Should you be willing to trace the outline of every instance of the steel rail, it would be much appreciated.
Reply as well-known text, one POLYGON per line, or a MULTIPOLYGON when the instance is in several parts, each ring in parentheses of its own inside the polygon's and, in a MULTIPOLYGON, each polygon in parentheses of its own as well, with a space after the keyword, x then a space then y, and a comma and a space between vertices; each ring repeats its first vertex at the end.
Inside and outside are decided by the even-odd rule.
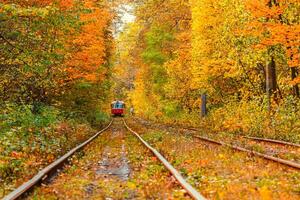
MULTIPOLYGON (((290 142, 279 140, 272 139, 268 138, 255 137, 251 136, 242 136, 243 138, 250 139, 258 141, 273 143, 279 144, 292 146, 297 147, 299 147, 300 149, 300 144, 290 142)), ((173 126, 175 125, 163 124, 166 126, 172 128, 177 128, 177 129, 179 128, 190 131, 199 131, 201 130, 194 127, 182 127, 179 125, 177 125, 173 126)))
POLYGON ((197 200, 205 200, 206 198, 204 197, 186 181, 176 169, 162 156, 157 150, 152 147, 136 132, 131 129, 127 124, 123 118, 124 126, 132 133, 154 154, 169 171, 175 178, 179 183, 187 192, 191 197, 197 200))
POLYGON ((300 147, 300 144, 293 143, 284 141, 271 139, 267 138, 254 137, 248 136, 244 136, 244 138, 258 141, 273 143, 279 144, 292 146, 296 147, 300 147))
POLYGON ((284 165, 298 169, 300 169, 300 164, 295 162, 290 161, 272 156, 257 152, 257 151, 250 150, 245 148, 234 145, 233 145, 219 141, 214 140, 206 137, 198 136, 193 135, 193 137, 198 139, 216 144, 223 146, 226 146, 233 149, 240 151, 249 153, 265 159, 273 161, 284 165))
MULTIPOLYGON (((242 136, 243 138, 259 141, 272 143, 285 145, 297 147, 300 147, 300 144, 290 142, 279 140, 272 139, 268 138, 255 137, 251 136, 242 136)), ((182 129, 193 131, 200 131, 200 129, 193 128, 187 127, 188 128, 184 128, 182 129)))
POLYGON ((86 141, 74 148, 64 155, 46 167, 40 171, 31 179, 20 186, 2 199, 5 200, 14 200, 19 198, 38 184, 47 177, 47 175, 55 169, 56 169, 61 165, 76 152, 80 150, 95 139, 96 138, 103 132, 107 130, 111 125, 113 121, 112 119, 107 127, 98 132, 93 136, 86 141))
MULTIPOLYGON (((298 163, 283 159, 268 155, 251 150, 241 147, 234 145, 233 145, 219 141, 214 140, 207 137, 192 135, 191 136, 193 137, 205 141, 219 145, 226 146, 236 150, 249 153, 265 159, 269 160, 285 165, 296 169, 300 169, 300 164, 298 163)), ((280 141, 273 140, 269 139, 265 139, 265 141, 273 142, 280 143, 278 142, 284 143, 287 145, 291 145, 299 147, 300 145, 297 144, 280 141)), ((193 128, 181 128, 183 129, 191 131, 199 131, 199 129, 193 128)), ((168 125, 165 126, 172 128, 176 128, 176 127, 168 125)), ((262 139, 260 138, 256 138, 260 140, 262 139)))
MULTIPOLYGON (((298 163, 283 159, 268 155, 255 151, 251 150, 241 147, 234 145, 233 145, 219 141, 214 140, 206 137, 192 135, 192 137, 196 138, 213 143, 220 145, 229 147, 236 150, 249 153, 257 156, 269 160, 288 166, 293 168, 300 169, 300 164, 298 163)), ((268 142, 280 144, 289 145, 291 146, 300 147, 300 145, 298 144, 288 142, 277 140, 261 138, 254 137, 250 137, 244 136, 244 138, 252 139, 255 140, 268 142)), ((182 129, 193 131, 199 131, 198 129, 192 128, 184 128, 182 129)))

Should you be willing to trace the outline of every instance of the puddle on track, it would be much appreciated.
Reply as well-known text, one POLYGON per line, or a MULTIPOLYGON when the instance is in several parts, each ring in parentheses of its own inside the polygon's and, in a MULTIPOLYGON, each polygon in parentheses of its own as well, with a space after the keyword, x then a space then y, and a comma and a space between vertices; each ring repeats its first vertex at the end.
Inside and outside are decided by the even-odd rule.
POLYGON ((129 162, 126 156, 126 153, 125 142, 123 139, 124 135, 124 131, 121 130, 117 128, 112 128, 112 133, 110 137, 111 140, 122 139, 122 141, 121 146, 106 146, 103 151, 102 160, 98 162, 99 168, 96 172, 97 177, 98 176, 103 176, 104 178, 108 178, 115 177, 121 180, 122 181, 126 181, 129 179, 130 173, 130 169, 129 162))
POLYGON ((120 155, 113 154, 111 153, 111 149, 110 147, 106 147, 103 154, 103 159, 97 164, 99 164, 99 168, 96 172, 97 175, 108 176, 114 176, 118 178, 123 181, 127 181, 130 175, 130 168, 128 160, 126 156, 125 150, 125 146, 126 145, 122 144, 122 150, 120 155))

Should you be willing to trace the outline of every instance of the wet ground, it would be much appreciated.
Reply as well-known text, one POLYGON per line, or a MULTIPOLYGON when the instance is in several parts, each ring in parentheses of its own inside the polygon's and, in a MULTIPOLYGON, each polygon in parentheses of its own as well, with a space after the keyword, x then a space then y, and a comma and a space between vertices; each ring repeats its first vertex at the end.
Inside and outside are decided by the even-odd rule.
POLYGON ((129 162, 126 156, 126 148, 124 138, 124 131, 120 131, 120 130, 115 128, 111 128, 112 132, 111 137, 110 135, 110 140, 116 140, 121 139, 122 141, 121 145, 113 148, 118 148, 116 149, 112 149, 112 147, 108 145, 104 148, 101 159, 102 160, 98 162, 99 167, 100 168, 96 170, 96 175, 103 178, 106 178, 110 176, 115 177, 123 181, 124 181, 128 180, 130 173, 130 169, 129 162))
MULTIPOLYGON (((209 199, 247 200, 294 199, 300 199, 300 171, 244 153, 234 151, 228 148, 197 140, 190 136, 190 132, 183 129, 173 128, 160 124, 156 124, 143 120, 127 119, 129 126, 140 134, 143 138, 164 155, 183 176, 200 192, 209 199)), ((189 199, 185 191, 177 184, 175 180, 148 150, 138 141, 136 137, 126 130, 121 119, 117 118, 111 128, 88 146, 80 153, 73 157, 72 163, 50 184, 37 189, 29 199, 160 199, 189 199)))
POLYGON ((123 181, 124 181, 128 180, 130 173, 130 168, 125 153, 125 146, 123 143, 121 154, 113 155, 111 155, 111 149, 108 147, 106 147, 103 154, 103 158, 99 163, 99 168, 96 172, 97 175, 102 176, 105 178, 108 176, 114 176, 118 178, 123 181))
POLYGON ((29 199, 108 199, 106 200, 115 199, 189 199, 185 191, 180 187, 169 173, 151 153, 130 133, 125 128, 121 118, 117 118, 109 130, 105 132, 89 145, 81 152, 72 157, 71 164, 50 183, 35 190, 29 199))

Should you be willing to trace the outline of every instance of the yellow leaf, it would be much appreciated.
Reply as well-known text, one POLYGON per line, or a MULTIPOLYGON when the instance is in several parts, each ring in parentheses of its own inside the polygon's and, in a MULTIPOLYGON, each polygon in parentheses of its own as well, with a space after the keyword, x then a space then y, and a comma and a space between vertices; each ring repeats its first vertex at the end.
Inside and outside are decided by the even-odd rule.
POLYGON ((127 185, 128 188, 132 189, 136 189, 136 184, 132 182, 128 182, 127 185))
POLYGON ((259 191, 260 195, 262 200, 271 200, 272 198, 271 197, 271 193, 269 189, 265 186, 263 186, 259 191))

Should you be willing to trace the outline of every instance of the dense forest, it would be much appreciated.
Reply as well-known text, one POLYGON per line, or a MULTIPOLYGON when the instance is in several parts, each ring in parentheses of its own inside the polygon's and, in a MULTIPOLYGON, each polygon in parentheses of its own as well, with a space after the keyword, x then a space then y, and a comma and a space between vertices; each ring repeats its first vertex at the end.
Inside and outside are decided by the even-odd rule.
POLYGON ((81 1, 63 0, 59 1, 53 0, 31 0, 27 1, 11 0, 0 0, 0 7, 0 94, 0 167, 1 181, 10 184, 17 177, 22 181, 24 176, 29 176, 36 173, 36 169, 54 160, 57 156, 61 155, 76 144, 83 141, 93 132, 92 128, 99 128, 103 122, 107 121, 109 116, 106 110, 109 106, 112 84, 111 80, 112 68, 110 59, 114 48, 111 26, 113 17, 109 3, 91 0, 81 1))
POLYGON ((0 197, 22 182, 81 142, 85 140, 110 121, 110 102, 114 99, 124 100, 128 109, 133 108, 136 117, 167 124, 197 127, 214 134, 259 136, 297 143, 300 143, 300 0, 114 0, 0 0, 0 197), (207 115, 201 117, 201 95, 207 95, 207 115), (122 12, 129 12, 135 19, 128 23, 122 22, 122 12))
POLYGON ((171 123, 194 124, 210 130, 232 133, 244 133, 256 135, 262 135, 289 140, 300 141, 300 121, 299 80, 300 11, 300 5, 298 1, 290 0, 257 0, 253 1, 225 0, 218 1, 206 0, 192 0, 188 1, 176 0, 161 1, 157 0, 146 0, 137 4, 135 13, 136 19, 133 23, 127 25, 126 30, 120 35, 120 66, 127 69, 119 73, 128 80, 134 80, 134 84, 127 84, 128 101, 131 101, 139 114, 154 120, 164 120, 171 123), (200 120, 201 94, 208 94, 208 116, 200 120))

